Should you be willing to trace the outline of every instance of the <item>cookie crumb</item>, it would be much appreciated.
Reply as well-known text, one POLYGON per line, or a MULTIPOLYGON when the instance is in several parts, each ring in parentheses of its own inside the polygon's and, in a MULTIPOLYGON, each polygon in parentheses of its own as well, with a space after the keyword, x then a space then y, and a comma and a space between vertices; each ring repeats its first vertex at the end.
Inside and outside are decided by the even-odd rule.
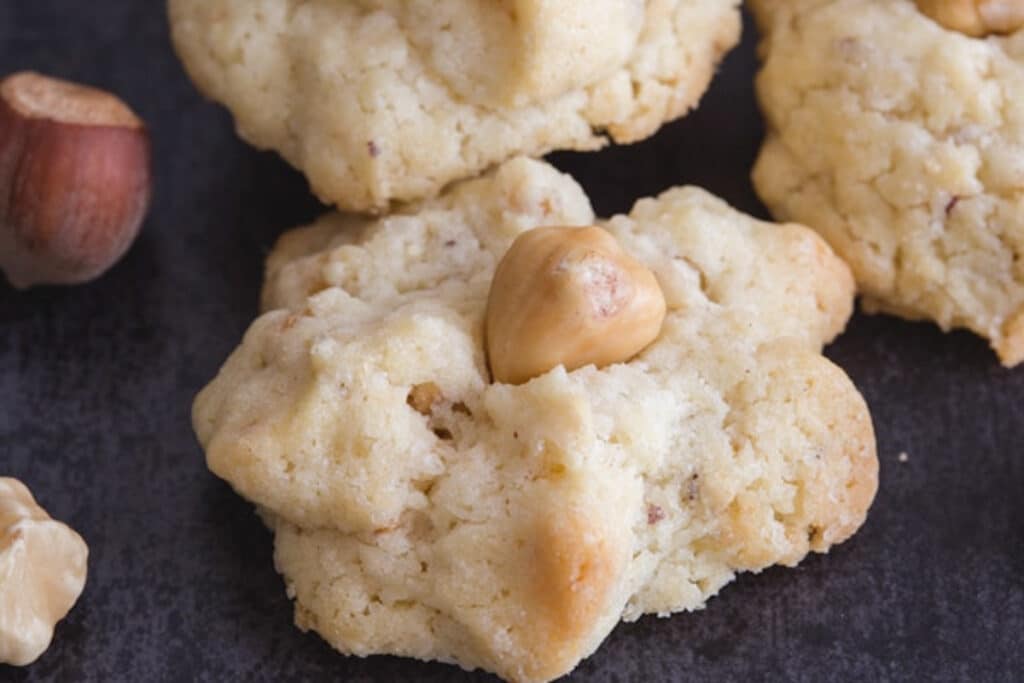
POLYGON ((909 457, 908 453, 904 452, 900 452, 897 459, 901 463, 905 463, 909 461, 909 457))

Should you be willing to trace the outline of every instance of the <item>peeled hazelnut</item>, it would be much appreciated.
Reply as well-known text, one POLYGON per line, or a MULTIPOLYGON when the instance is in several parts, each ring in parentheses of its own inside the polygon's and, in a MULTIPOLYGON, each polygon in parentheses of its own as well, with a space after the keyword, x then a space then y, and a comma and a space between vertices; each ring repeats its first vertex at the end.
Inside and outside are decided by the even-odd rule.
POLYGON ((916 0, 920 11, 945 27, 973 37, 982 37, 992 34, 1004 34, 1013 33, 1024 25, 1024 0, 916 0))
POLYGON ((150 147, 145 125, 121 100, 106 92, 29 72, 13 74, 0 82, 0 267, 14 286, 22 289, 37 284, 71 284, 91 280, 106 271, 124 254, 136 236, 147 209, 151 192, 150 147))
POLYGON ((521 384, 562 364, 568 371, 592 364, 600 367, 629 360, 658 337, 666 312, 665 298, 653 273, 622 250, 613 235, 598 227, 547 227, 522 233, 513 243, 498 266, 491 285, 486 320, 486 340, 491 370, 497 382, 521 384))
POLYGON ((18 480, 0 477, 0 662, 21 666, 32 663, 47 649, 52 639, 54 627, 68 612, 77 600, 83 589, 86 577, 88 549, 81 537, 67 526, 52 519, 36 502, 27 488, 18 480))

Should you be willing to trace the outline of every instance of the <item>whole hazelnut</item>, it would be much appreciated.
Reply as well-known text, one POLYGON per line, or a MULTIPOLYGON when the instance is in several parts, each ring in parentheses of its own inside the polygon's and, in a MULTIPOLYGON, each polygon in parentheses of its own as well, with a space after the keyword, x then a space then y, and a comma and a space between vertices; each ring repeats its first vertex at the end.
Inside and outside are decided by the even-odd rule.
POLYGON ((1010 34, 1024 26, 1024 0, 915 0, 920 11, 948 29, 955 30, 973 37, 982 37, 993 34, 1010 34))
POLYGON ((38 284, 72 284, 91 280, 106 271, 126 252, 136 236, 147 209, 151 192, 150 145, 145 125, 120 99, 106 92, 29 72, 13 74, 0 82, 0 267, 14 286, 21 289, 38 284))
POLYGON ((82 592, 86 580, 88 549, 81 537, 67 526, 52 519, 36 502, 27 488, 16 479, 0 478, 0 662, 21 666, 32 663, 47 649, 52 639, 55 625, 67 614, 82 592))
POLYGON ((631 359, 659 336, 666 312, 665 298, 653 273, 626 253, 611 234, 599 227, 546 227, 528 231, 517 237, 499 264, 491 284, 486 317, 486 343, 492 375, 497 382, 516 384, 525 382, 562 364, 568 371, 592 364, 601 367, 631 359))

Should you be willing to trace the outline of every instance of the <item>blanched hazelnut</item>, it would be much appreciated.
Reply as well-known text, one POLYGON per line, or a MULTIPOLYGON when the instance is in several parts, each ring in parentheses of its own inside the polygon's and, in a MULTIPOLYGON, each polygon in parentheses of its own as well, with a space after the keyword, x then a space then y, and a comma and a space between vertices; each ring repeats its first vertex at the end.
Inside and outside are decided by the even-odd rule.
POLYGON ((36 502, 27 488, 18 480, 0 477, 0 662, 21 666, 33 663, 48 647, 53 637, 54 625, 67 614, 82 592, 86 578, 88 549, 81 537, 67 526, 52 519, 36 502))
POLYGON ((562 364, 568 371, 592 364, 600 367, 629 360, 658 337, 666 312, 665 298, 653 273, 622 250, 613 235, 598 227, 545 227, 522 233, 514 242, 498 266, 491 285, 486 318, 486 344, 491 368, 495 381, 514 384, 523 383, 562 364))
POLYGON ((947 28, 975 37, 982 37, 993 34, 1004 34, 1013 33, 1024 25, 1024 0, 917 0, 917 5, 920 11, 947 28))
POLYGON ((106 271, 123 255, 135 238, 148 207, 151 182, 149 138, 142 121, 118 98, 103 91, 28 72, 11 75, 0 83, 0 267, 14 286, 22 289, 36 284, 71 284, 91 280, 106 271))

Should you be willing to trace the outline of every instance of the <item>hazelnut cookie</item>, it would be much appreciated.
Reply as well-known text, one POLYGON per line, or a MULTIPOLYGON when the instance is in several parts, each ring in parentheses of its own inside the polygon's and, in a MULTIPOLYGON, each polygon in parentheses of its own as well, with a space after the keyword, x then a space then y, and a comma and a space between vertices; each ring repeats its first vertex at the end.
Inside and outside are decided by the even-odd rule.
POLYGON ((275 563, 295 601, 296 624, 316 631, 341 652, 362 656, 385 653, 484 668, 512 681, 547 681, 574 669, 621 620, 700 608, 739 572, 797 563, 848 538, 862 525, 877 488, 877 459, 869 409, 847 375, 821 355, 822 347, 845 327, 854 302, 850 271, 814 231, 798 226, 761 223, 697 188, 673 188, 659 197, 639 201, 629 215, 597 220, 582 189, 570 178, 538 160, 513 159, 488 174, 380 219, 331 215, 283 237, 268 260, 265 311, 194 406, 193 421, 211 470, 256 504, 275 537, 275 563), (605 341, 599 360, 568 370, 566 364, 534 368, 514 383, 494 381, 487 350, 514 334, 525 354, 538 316, 561 327, 543 339, 560 357, 587 363, 580 351, 605 341), (593 302, 600 315, 619 316, 619 302, 656 331, 624 344, 634 317, 612 318, 608 334, 581 344, 568 320, 593 302), (548 233, 509 256, 509 248, 540 226, 593 226, 548 233), (500 261, 520 277, 495 280, 500 261), (516 296, 489 296, 507 283, 516 296), (490 316, 523 324, 488 325, 490 316))

